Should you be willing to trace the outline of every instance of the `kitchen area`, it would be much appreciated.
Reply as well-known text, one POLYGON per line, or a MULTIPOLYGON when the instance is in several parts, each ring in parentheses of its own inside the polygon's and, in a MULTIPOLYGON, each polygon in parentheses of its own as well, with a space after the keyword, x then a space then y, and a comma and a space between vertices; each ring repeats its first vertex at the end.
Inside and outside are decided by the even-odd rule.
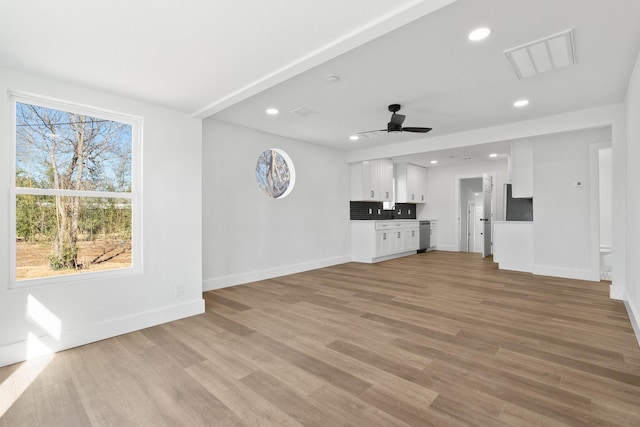
POLYGON ((350 164, 351 186, 350 217, 351 221, 351 248, 352 260, 356 262, 373 263, 432 250, 437 247, 437 219, 419 219, 419 213, 426 203, 427 168, 407 163, 394 164, 391 159, 377 159, 350 164))

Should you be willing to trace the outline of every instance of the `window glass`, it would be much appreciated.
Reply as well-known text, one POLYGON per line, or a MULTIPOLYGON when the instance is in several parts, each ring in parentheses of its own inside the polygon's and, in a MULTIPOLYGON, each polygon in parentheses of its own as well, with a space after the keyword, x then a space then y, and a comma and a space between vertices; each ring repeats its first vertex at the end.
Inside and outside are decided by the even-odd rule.
POLYGON ((135 119, 103 117, 99 114, 83 112, 81 108, 50 106, 45 102, 25 102, 15 99, 15 214, 12 221, 15 226, 15 281, 55 276, 129 268, 134 264, 134 213, 137 198, 134 187, 132 166, 137 123, 135 119))

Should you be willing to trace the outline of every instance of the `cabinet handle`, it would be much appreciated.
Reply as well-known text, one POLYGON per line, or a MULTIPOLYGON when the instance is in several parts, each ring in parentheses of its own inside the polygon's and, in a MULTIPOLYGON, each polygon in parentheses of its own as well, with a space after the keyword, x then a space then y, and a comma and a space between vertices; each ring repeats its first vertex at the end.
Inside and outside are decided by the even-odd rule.
POLYGON ((416 195, 412 194, 411 199, 412 200, 414 200, 415 196, 416 195))
POLYGON ((412 229, 412 237, 414 237, 415 230, 414 232, 412 229))
POLYGON ((386 192, 386 198, 389 198, 389 192, 386 192))
POLYGON ((397 238, 401 238, 401 232, 397 232, 397 238))
POLYGON ((375 197, 374 196, 374 190, 371 190, 371 198, 375 197))
POLYGON ((383 240, 386 240, 387 236, 386 237, 386 233, 383 233, 383 240))
POLYGON ((424 201, 424 195, 422 195, 421 198, 422 201, 424 201))

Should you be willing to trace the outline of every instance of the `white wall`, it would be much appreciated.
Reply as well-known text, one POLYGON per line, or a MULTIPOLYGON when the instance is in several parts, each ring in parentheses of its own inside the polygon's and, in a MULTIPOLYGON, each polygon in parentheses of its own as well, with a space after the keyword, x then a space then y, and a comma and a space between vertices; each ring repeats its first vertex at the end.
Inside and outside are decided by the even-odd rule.
POLYGON ((350 261, 349 179, 348 168, 342 152, 244 128, 207 118, 203 123, 203 267, 204 289, 208 290, 350 261), (286 198, 277 200, 267 197, 257 186, 255 178, 255 165, 259 154, 270 148, 279 148, 287 152, 294 164, 297 178, 294 189, 286 198))
POLYGON ((4 101, 0 102, 0 342, 0 366, 26 359, 28 334, 35 337, 29 345, 39 340, 51 350, 56 351, 202 312, 204 308, 201 292, 201 162, 202 134, 201 121, 182 114, 146 104, 24 73, 0 68, 0 93, 4 94, 4 101), (72 282, 9 290, 9 213, 12 162, 9 135, 9 103, 6 97, 7 91, 19 91, 143 117, 142 167, 143 269, 140 274, 108 279, 82 279, 72 282), (60 320, 62 332, 59 340, 46 335, 45 329, 26 315, 26 306, 30 295, 60 320), (176 298, 174 290, 176 284, 183 285, 184 295, 176 298))
POLYGON ((496 178, 494 184, 495 200, 493 220, 497 221, 504 220, 503 204, 504 192, 504 184, 508 179, 508 167, 506 159, 495 159, 491 160, 468 163, 450 166, 427 167, 427 203, 420 213, 420 219, 438 219, 438 250, 459 251, 459 213, 458 209, 460 193, 459 178, 466 178, 481 177, 483 173, 495 174, 496 178))
POLYGON ((590 144, 611 141, 611 128, 599 129, 533 138, 533 185, 534 247, 534 273, 538 274, 589 280, 600 280, 599 271, 599 246, 592 247, 592 238, 594 233, 599 236, 598 222, 593 222, 593 218, 598 218, 598 212, 592 212, 591 197, 591 186, 597 184, 590 181, 590 144), (585 184, 581 187, 574 187, 575 180, 585 184))
MULTIPOLYGON (((640 322, 640 261, 640 224, 638 218, 638 212, 640 212, 640 166, 640 55, 639 55, 632 74, 626 97, 627 126, 626 131, 626 168, 627 174, 626 185, 627 189, 626 198, 626 246, 627 256, 626 281, 624 289, 625 297, 628 302, 637 337, 640 343, 640 330, 638 326, 640 322)), ((614 256, 617 243, 614 239, 614 256)), ((614 280, 616 270, 614 264, 614 280)))

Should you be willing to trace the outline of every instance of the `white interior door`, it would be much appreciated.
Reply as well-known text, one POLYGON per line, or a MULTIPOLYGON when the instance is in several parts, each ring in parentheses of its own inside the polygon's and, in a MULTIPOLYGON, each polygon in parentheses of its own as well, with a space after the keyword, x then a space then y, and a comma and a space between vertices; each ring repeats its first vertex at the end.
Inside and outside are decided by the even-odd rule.
POLYGON ((483 222, 484 234, 483 257, 489 256, 492 252, 492 235, 491 231, 492 227, 492 213, 491 208, 493 183, 491 176, 485 173, 483 176, 483 222))
POLYGON ((484 245, 484 230, 483 223, 484 225, 483 204, 483 197, 478 195, 478 200, 476 204, 474 216, 474 223, 476 224, 475 231, 475 243, 473 249, 473 253, 482 253, 484 245))
POLYGON ((473 252, 475 244, 475 205, 472 201, 467 201, 467 228, 466 251, 469 252, 473 252))

